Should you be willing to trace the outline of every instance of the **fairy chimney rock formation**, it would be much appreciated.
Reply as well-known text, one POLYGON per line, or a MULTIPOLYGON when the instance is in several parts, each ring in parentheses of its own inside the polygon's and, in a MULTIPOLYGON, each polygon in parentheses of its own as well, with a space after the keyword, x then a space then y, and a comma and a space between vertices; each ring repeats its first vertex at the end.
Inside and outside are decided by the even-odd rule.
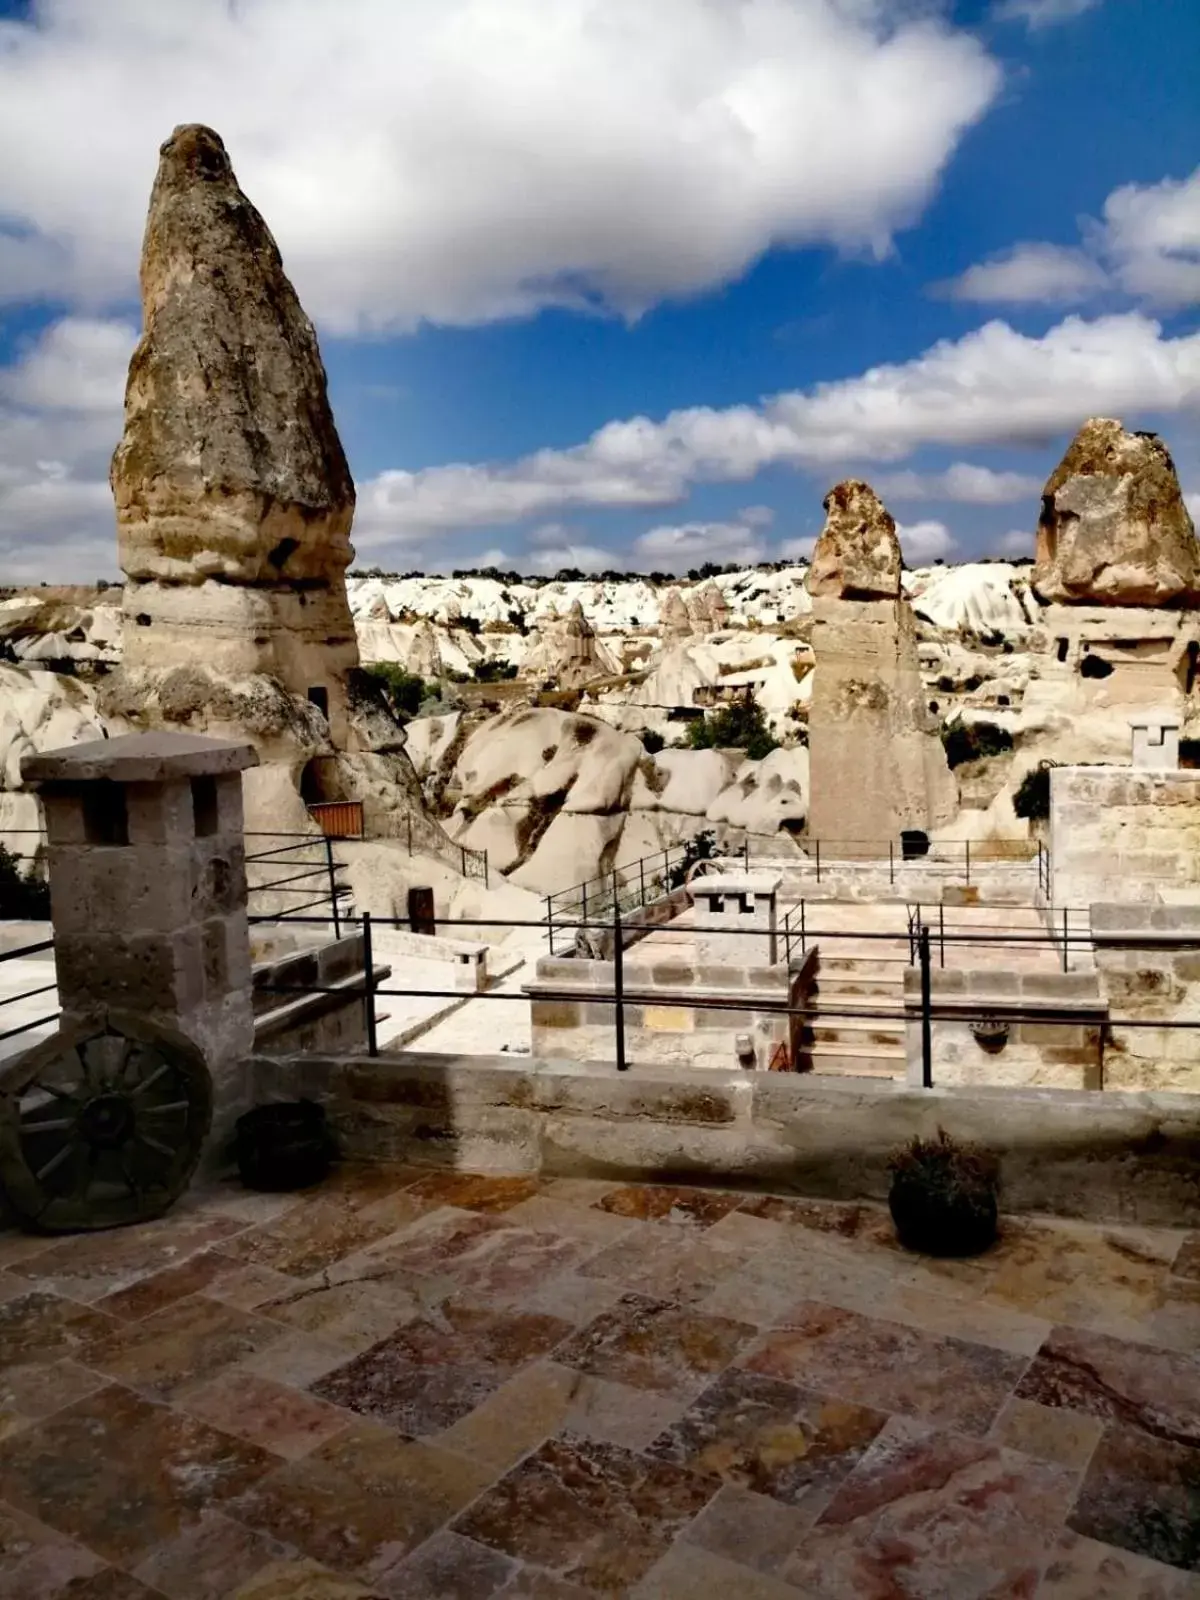
POLYGON ((836 486, 825 499, 826 522, 815 549, 807 581, 813 603, 811 640, 816 662, 809 722, 810 774, 809 836, 843 855, 885 855, 904 829, 931 829, 953 819, 958 789, 949 770, 938 731, 928 716, 919 667, 915 618, 900 585, 901 554, 893 520, 869 485, 853 479, 836 486))
POLYGON ((860 480, 847 480, 835 486, 824 499, 826 522, 814 550, 806 582, 811 597, 853 600, 894 599, 900 595, 901 552, 894 521, 870 485, 860 480))
POLYGON ((1078 605, 1185 606, 1200 603, 1200 550, 1170 454, 1157 434, 1126 431, 1117 419, 1091 418, 1082 426, 1044 487, 1032 584, 1043 601, 1078 605))
POLYGON ((700 597, 709 630, 716 632, 728 626, 730 615, 730 609, 723 593, 713 581, 709 580, 704 587, 700 597))
POLYGON ((691 636, 693 632, 692 620, 685 602, 678 589, 672 588, 665 593, 660 610, 660 624, 663 641, 677 641, 691 636))
POLYGON ((140 276, 144 331, 129 366, 124 429, 111 466, 122 567, 128 580, 124 593, 125 669, 154 672, 191 664, 227 679, 274 678, 289 692, 324 708, 336 743, 345 723, 345 674, 359 661, 343 576, 353 554, 349 539, 355 501, 353 482, 332 416, 316 335, 283 269, 279 251, 263 218, 239 187, 223 143, 211 128, 180 126, 162 146, 144 237, 140 276))

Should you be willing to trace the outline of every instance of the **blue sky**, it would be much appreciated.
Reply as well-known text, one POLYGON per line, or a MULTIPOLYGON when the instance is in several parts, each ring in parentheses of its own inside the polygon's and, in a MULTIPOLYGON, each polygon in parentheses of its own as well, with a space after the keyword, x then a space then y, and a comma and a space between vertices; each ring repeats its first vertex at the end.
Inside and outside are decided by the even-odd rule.
POLYGON ((119 429, 122 374, 137 327, 136 253, 159 141, 178 120, 207 120, 223 134, 244 187, 264 212, 320 334, 337 419, 359 487, 359 564, 436 571, 492 559, 530 571, 569 565, 650 569, 800 554, 821 526, 823 493, 850 472, 872 480, 897 518, 909 561, 1031 551, 1039 488, 1079 422, 1098 412, 1164 433, 1189 496, 1200 492, 1200 95, 1200 5, 1176 0, 612 0, 173 0, 48 1, 34 6, 0 3, 0 360, 0 582, 116 575, 116 541, 103 474, 119 429))

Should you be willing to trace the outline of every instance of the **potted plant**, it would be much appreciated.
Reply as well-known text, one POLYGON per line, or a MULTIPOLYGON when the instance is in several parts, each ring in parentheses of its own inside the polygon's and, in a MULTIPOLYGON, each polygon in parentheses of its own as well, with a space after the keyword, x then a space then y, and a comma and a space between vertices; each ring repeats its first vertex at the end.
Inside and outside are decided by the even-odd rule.
POLYGON ((993 1015, 986 1015, 972 1021, 969 1025, 970 1032, 981 1048, 990 1053, 995 1053, 1003 1049, 1008 1041, 1010 1033, 1010 1025, 1004 1018, 993 1015))
POLYGON ((976 1145, 957 1142, 940 1127, 934 1140, 916 1137, 891 1155, 889 1166, 892 1178, 888 1202, 900 1242, 908 1249, 935 1256, 967 1256, 982 1253, 997 1239, 999 1171, 997 1158, 976 1145))
POLYGON ((324 1108, 309 1099, 260 1105, 238 1118, 236 1125, 236 1157, 240 1175, 247 1187, 268 1191, 287 1191, 311 1186, 321 1181, 328 1173, 334 1151, 333 1140, 327 1126, 324 1108))

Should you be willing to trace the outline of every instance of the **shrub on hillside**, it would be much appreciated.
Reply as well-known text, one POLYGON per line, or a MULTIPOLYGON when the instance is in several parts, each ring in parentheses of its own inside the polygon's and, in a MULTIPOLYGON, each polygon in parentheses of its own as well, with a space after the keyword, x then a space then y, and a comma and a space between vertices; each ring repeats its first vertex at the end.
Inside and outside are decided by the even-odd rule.
POLYGON ((710 716, 692 722, 688 725, 686 743, 691 749, 736 748, 744 749, 748 758, 756 760, 761 759, 780 746, 771 733, 761 708, 748 689, 746 694, 731 704, 720 708, 710 716))
POLYGON ((515 664, 497 659, 487 659, 476 664, 474 668, 474 682, 484 684, 515 680, 519 672, 515 664))
POLYGON ((1043 761, 1026 773, 1013 796, 1013 810, 1017 816, 1031 821, 1048 819, 1050 814, 1050 769, 1058 763, 1048 760, 1043 761))
POLYGON ((643 729, 641 735, 641 741, 647 754, 652 756, 662 751, 665 746, 664 737, 659 733, 651 729, 643 729))
POLYGON ((415 715, 427 693, 427 687, 422 677, 408 672, 396 662, 378 662, 366 668, 367 673, 382 685, 393 712, 411 716, 415 715))
POLYGON ((1012 736, 1005 728, 986 722, 968 723, 957 722, 942 729, 942 737, 948 764, 951 769, 966 763, 998 755, 1010 751, 1013 746, 1012 736))

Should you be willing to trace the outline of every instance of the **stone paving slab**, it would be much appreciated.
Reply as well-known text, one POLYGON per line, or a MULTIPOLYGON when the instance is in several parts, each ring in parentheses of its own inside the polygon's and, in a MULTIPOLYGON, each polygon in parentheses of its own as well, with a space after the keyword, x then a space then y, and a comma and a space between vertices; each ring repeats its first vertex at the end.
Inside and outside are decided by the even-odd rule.
POLYGON ((1200 1234, 1007 1217, 999 1245, 973 1262, 932 1262, 899 1249, 883 1208, 708 1189, 378 1167, 341 1170, 308 1194, 268 1197, 229 1186, 194 1191, 164 1220, 107 1234, 53 1240, 0 1232, 0 1594, 49 1600, 489 1600, 595 1600, 595 1596, 943 1600, 1200 1600, 1200 1234))

